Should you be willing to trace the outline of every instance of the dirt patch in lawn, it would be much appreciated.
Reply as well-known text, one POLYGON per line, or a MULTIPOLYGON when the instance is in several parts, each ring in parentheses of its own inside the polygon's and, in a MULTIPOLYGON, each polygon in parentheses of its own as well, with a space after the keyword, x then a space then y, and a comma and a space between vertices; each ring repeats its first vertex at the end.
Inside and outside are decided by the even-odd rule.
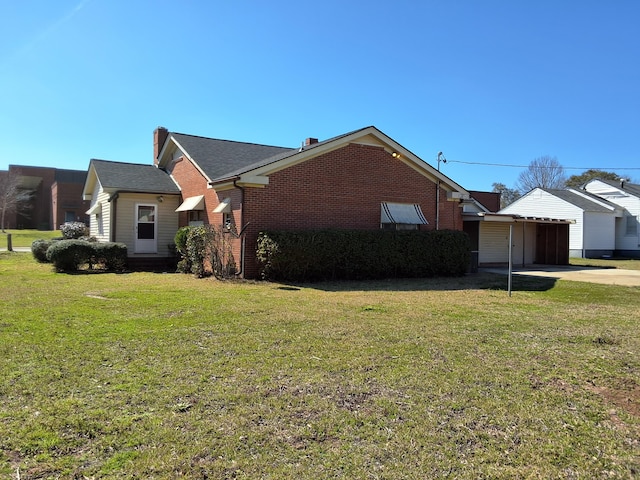
POLYGON ((640 417, 640 386, 633 380, 627 379, 621 381, 613 387, 589 385, 588 389, 593 392, 603 397, 609 403, 629 414, 640 417))

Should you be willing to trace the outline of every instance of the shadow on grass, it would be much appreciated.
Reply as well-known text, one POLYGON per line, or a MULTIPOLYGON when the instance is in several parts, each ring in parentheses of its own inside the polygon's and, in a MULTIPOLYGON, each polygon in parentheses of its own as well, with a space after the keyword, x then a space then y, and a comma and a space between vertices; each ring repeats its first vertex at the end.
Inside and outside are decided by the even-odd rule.
MULTIPOLYGON (((458 277, 448 277, 405 279, 396 279, 352 281, 328 281, 313 283, 291 283, 282 285, 275 288, 282 290, 296 291, 305 288, 336 292, 359 291, 440 291, 463 290, 508 290, 508 276, 496 273, 481 272, 458 277)), ((552 289, 557 282, 556 278, 516 275, 512 276, 512 291, 546 291, 552 289)))

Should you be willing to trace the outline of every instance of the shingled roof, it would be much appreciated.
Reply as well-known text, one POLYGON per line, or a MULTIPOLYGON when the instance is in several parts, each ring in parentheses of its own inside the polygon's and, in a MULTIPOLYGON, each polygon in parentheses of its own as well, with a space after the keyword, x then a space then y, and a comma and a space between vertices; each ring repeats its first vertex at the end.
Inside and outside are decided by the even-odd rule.
POLYGON ((585 191, 577 193, 569 189, 550 189, 542 188, 540 189, 584 210, 590 212, 597 212, 608 213, 615 209, 616 205, 600 197, 585 191), (606 204, 610 207, 608 208, 602 204, 606 204))
POLYGON ((630 193, 635 196, 640 197, 640 185, 631 183, 625 182, 623 186, 621 186, 619 181, 612 180, 596 179, 602 182, 611 186, 630 193))
POLYGON ((94 168, 98 179, 104 190, 109 191, 133 191, 147 193, 180 194, 180 190, 176 184, 169 175, 165 172, 152 165, 136 164, 93 159, 92 158, 89 169, 94 168))
POLYGON ((228 176, 232 173, 241 170, 250 165, 260 164, 273 157, 279 158, 296 153, 296 149, 209 138, 172 132, 171 135, 176 143, 192 158, 210 180, 228 176))

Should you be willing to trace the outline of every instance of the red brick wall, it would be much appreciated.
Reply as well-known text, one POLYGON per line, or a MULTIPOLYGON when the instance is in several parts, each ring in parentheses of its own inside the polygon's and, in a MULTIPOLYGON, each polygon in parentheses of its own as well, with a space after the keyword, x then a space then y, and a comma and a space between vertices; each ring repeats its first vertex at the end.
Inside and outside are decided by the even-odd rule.
MULTIPOLYGON (((427 229, 435 228, 436 218, 435 184, 399 159, 394 158, 381 147, 352 144, 281 171, 269 176, 269 185, 264 188, 245 188, 243 223, 251 222, 246 231, 246 250, 245 277, 252 278, 258 273, 254 255, 258 231, 266 229, 347 228, 362 229, 380 229, 380 203, 384 201, 403 203, 419 203, 430 225, 421 227, 427 229)), ((440 229, 462 229, 462 217, 458 202, 447 202, 445 192, 441 189, 440 204, 440 229)))
MULTIPOLYGON (((219 226, 223 224, 223 213, 212 213, 221 201, 228 197, 231 198, 232 216, 232 221, 237 233, 242 228, 241 223, 241 211, 242 193, 240 189, 233 189, 220 192, 207 188, 208 184, 206 179, 198 169, 187 158, 183 157, 172 165, 171 173, 178 182, 182 192, 182 196, 183 200, 189 197, 201 195, 205 196, 203 216, 204 223, 219 226)), ((239 269, 240 265, 240 241, 236 240, 233 244, 233 254, 239 269)), ((188 225, 188 212, 180 212, 179 221, 179 226, 184 226, 188 225)))
POLYGON ((35 229, 40 228, 44 229, 59 228, 56 226, 52 225, 52 208, 51 187, 55 180, 55 169, 48 167, 36 167, 28 166, 10 165, 10 170, 22 176, 36 177, 41 179, 34 191, 28 212, 23 215, 16 213, 14 222, 8 222, 16 224, 12 228, 31 228, 35 229))
POLYGON ((55 182, 51 188, 53 228, 57 229, 65 222, 66 212, 73 212, 75 221, 83 222, 89 225, 89 217, 85 212, 90 208, 90 201, 86 201, 82 199, 83 184, 72 183, 65 183, 55 182))

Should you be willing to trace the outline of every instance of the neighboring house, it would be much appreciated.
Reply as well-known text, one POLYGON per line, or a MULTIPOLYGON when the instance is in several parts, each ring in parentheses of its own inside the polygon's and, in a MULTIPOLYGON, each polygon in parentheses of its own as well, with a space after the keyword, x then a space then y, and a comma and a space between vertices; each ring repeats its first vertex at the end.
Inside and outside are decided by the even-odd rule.
POLYGON ((309 138, 298 148, 279 147, 201 137, 170 132, 161 127, 154 132, 154 156, 157 169, 167 172, 178 183, 184 200, 177 210, 180 216, 180 225, 205 223, 227 227, 231 232, 235 232, 233 250, 240 274, 247 278, 257 277, 256 243, 259 232, 270 229, 308 229, 331 228, 364 229, 433 229, 437 223, 443 229, 463 230, 461 203, 470 196, 466 190, 374 127, 367 127, 323 141, 309 138))
POLYGON ((86 212, 90 218, 90 234, 100 241, 109 242, 120 242, 127 245, 130 265, 134 268, 138 265, 151 266, 163 265, 172 254, 171 246, 178 228, 178 215, 175 211, 180 203, 180 189, 168 174, 152 165, 135 164, 92 159, 90 163, 83 191, 83 198, 90 201, 90 209, 86 212))
POLYGON ((544 217, 538 214, 530 215, 509 214, 496 211, 500 203, 499 193, 497 198, 481 195, 488 192, 472 192, 472 202, 465 202, 463 209, 464 231, 469 235, 472 254, 472 271, 476 265, 483 266, 509 263, 510 257, 512 262, 517 265, 542 264, 565 265, 569 261, 569 220, 544 217), (488 205, 494 208, 489 210, 488 205))
POLYGON ((180 226, 208 224, 222 227, 228 231, 239 276, 257 278, 256 242, 259 232, 270 229, 310 229, 333 228, 358 229, 433 229, 437 223, 441 229, 463 230, 461 203, 470 197, 466 190, 374 127, 367 127, 325 141, 309 138, 301 147, 288 148, 208 138, 171 132, 160 126, 154 133, 154 165, 141 165, 91 160, 83 197, 91 199, 91 234, 102 240, 125 242, 128 247, 130 259, 156 257, 160 259, 170 254, 168 246, 180 226), (154 246, 139 240, 153 240, 154 246))
POLYGON ((82 188, 84 184, 87 172, 79 170, 72 170, 43 167, 15 165, 9 165, 7 172, 17 175, 20 189, 30 194, 29 200, 20 205, 18 209, 5 219, 6 228, 17 229, 30 229, 51 230, 58 229, 62 223, 77 221, 88 223, 88 217, 85 213, 89 203, 82 201, 82 188))
POLYGON ((588 182, 583 188, 588 192, 619 206, 622 210, 621 214, 615 218, 615 256, 640 257, 640 228, 639 224, 640 212, 640 185, 629 183, 623 180, 618 181, 602 180, 595 179, 588 182))
POLYGON ((572 257, 595 258, 613 255, 616 245, 614 230, 617 217, 621 216, 622 210, 614 204, 586 191, 574 189, 552 189, 536 188, 498 212, 504 214, 513 214, 530 217, 542 217, 560 220, 567 219, 573 222, 569 227, 569 253, 572 257))

